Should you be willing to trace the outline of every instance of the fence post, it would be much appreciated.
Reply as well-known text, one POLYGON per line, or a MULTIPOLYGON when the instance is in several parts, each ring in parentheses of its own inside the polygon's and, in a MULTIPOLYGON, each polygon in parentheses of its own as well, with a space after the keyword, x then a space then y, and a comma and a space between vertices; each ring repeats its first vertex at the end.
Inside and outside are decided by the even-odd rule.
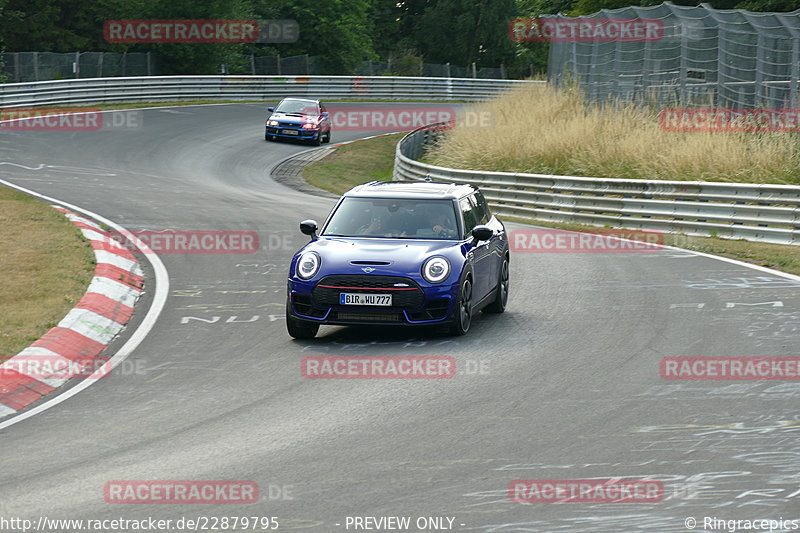
POLYGON ((122 76, 124 77, 126 74, 126 58, 127 52, 123 52, 121 64, 122 76))
POLYGON ((683 106, 688 105, 687 98, 687 56, 688 48, 687 35, 688 31, 686 26, 682 26, 681 37, 680 68, 679 81, 679 105, 683 106))
POLYGON ((98 64, 97 77, 104 77, 102 76, 103 62, 104 52, 100 52, 99 55, 98 60, 98 64))
POLYGON ((501 79, 506 79, 506 73, 504 65, 501 63, 500 67, 500 71, 501 79))
POLYGON ((800 83, 800 79, 798 73, 798 64, 800 61, 800 39, 796 38, 792 38, 792 61, 790 83, 790 106, 793 107, 800 105, 800 99, 798 99, 798 83, 800 83))
POLYGON ((277 54, 276 58, 277 72, 278 75, 281 75, 281 59, 280 54, 277 54))
POLYGON ((770 96, 768 91, 768 87, 764 82, 763 70, 768 62, 765 56, 765 50, 766 46, 764 40, 764 34, 759 30, 757 36, 756 59, 756 66, 754 80, 754 106, 778 107, 770 102, 770 96))
POLYGON ((146 54, 146 73, 147 77, 152 75, 151 70, 151 53, 148 51, 146 54))
POLYGON ((14 65, 15 77, 15 81, 22 81, 19 75, 19 53, 17 52, 18 53, 14 53, 14 65))
POLYGON ((255 67, 254 56, 255 55, 251 53, 250 58, 251 74, 254 75, 256 74, 255 67))
POLYGON ((38 64, 38 52, 33 52, 33 56, 34 76, 34 81, 39 81, 38 64))
POLYGON ((75 54, 75 58, 73 71, 74 71, 75 78, 79 78, 80 67, 79 66, 79 59, 80 53, 76 51, 75 54))
POLYGON ((472 62, 472 76, 473 78, 477 78, 476 71, 476 66, 475 62, 472 62))
POLYGON ((446 65, 446 76, 447 78, 451 78, 450 62, 447 62, 446 65))
POLYGON ((309 55, 307 54, 305 54, 305 59, 306 75, 308 75, 310 74, 309 69, 309 55))

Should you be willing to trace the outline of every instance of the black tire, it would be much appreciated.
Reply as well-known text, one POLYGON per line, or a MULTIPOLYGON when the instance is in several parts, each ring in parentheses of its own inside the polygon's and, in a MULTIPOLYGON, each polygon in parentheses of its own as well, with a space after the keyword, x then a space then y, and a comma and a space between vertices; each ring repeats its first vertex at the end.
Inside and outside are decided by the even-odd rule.
POLYGON ((331 138, 331 134, 330 129, 327 133, 323 142, 326 143, 330 143, 331 138))
POLYGON ((316 146, 320 146, 322 143, 322 134, 320 131, 315 138, 312 138, 311 143, 312 145, 316 146))
POLYGON ((450 328, 450 333, 455 336, 465 335, 469 330, 473 315, 472 303, 473 290, 471 277, 466 276, 460 286, 458 298, 456 302, 456 307, 453 312, 454 316, 453 323, 450 328))
POLYGON ((486 307, 484 309, 485 312, 492 313, 503 313, 506 307, 507 303, 509 287, 509 259, 508 255, 505 255, 502 262, 497 286, 496 297, 494 301, 486 307))
POLYGON ((290 312, 290 305, 287 299, 286 314, 286 322, 287 330, 290 336, 296 339, 313 339, 317 333, 319 328, 319 324, 316 324, 303 322, 293 317, 290 312))
POLYGON ((275 140, 275 136, 271 135, 265 133, 265 140, 268 141, 273 141, 275 140))

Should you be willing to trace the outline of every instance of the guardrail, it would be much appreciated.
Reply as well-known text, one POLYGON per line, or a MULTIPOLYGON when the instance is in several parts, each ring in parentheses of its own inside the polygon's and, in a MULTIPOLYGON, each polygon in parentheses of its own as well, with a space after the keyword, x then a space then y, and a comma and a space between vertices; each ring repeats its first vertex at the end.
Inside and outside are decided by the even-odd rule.
POLYGON ((366 77, 346 76, 148 76, 123 78, 95 78, 6 84, 0 85, 0 107, 6 108, 51 105, 80 105, 125 102, 200 99, 206 100, 225 99, 276 100, 286 96, 304 96, 324 99, 395 100, 464 100, 471 101, 485 99, 516 86, 528 83, 544 83, 519 80, 459 78, 432 78, 377 76, 366 77))
POLYGON ((800 187, 787 185, 617 179, 462 170, 430 165, 419 161, 428 145, 435 143, 445 126, 441 123, 417 129, 402 138, 396 149, 393 180, 423 180, 428 177, 435 181, 473 184, 480 188, 495 212, 501 215, 534 218, 547 221, 582 223, 592 225, 643 229, 697 236, 709 236, 781 244, 800 245, 800 187))

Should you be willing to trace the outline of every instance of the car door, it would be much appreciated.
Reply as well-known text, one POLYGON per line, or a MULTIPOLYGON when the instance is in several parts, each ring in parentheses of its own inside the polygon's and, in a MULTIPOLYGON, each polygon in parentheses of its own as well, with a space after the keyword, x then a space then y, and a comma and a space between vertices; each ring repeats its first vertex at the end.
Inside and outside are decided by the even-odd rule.
POLYGON ((328 110, 324 104, 320 101, 320 114, 327 114, 321 118, 321 124, 323 124, 321 128, 322 131, 329 132, 331 129, 331 123, 330 114, 328 110))
POLYGON ((494 234, 488 244, 488 250, 491 257, 490 262, 490 267, 488 273, 488 290, 492 290, 496 285, 499 275, 503 257, 504 249, 504 233, 502 230, 502 226, 497 219, 493 219, 488 204, 480 191, 477 191, 473 197, 476 204, 476 214, 479 225, 487 225, 493 229, 494 234))
POLYGON ((477 205, 472 195, 461 198, 459 201, 459 207, 463 218, 467 251, 467 257, 473 267, 474 278, 473 281, 473 302, 477 303, 481 299, 485 296, 490 289, 488 280, 492 266, 490 265, 492 261, 489 248, 490 241, 482 241, 475 244, 471 234, 472 230, 478 223, 477 205))

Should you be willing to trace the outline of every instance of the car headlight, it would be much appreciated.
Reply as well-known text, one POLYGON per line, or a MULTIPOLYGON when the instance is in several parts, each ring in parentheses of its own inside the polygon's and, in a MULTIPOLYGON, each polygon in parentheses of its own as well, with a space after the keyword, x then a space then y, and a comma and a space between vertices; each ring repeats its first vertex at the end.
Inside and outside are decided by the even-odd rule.
POLYGON ((314 123, 306 123, 302 125, 303 130, 304 129, 316 129, 318 126, 314 123))
POLYGON ((450 272, 450 265, 448 261, 445 257, 438 256, 434 256, 425 261, 423 265, 422 272, 423 278, 430 283, 439 283, 445 280, 448 276, 450 272))
POLYGON ((321 262, 320 256, 315 252, 304 252, 300 257, 297 263, 296 272, 298 277, 305 280, 312 278, 319 270, 321 262))
POLYGON ((269 122, 268 120, 268 125, 271 126, 278 126, 279 124, 280 123, 276 120, 270 120, 269 122))

